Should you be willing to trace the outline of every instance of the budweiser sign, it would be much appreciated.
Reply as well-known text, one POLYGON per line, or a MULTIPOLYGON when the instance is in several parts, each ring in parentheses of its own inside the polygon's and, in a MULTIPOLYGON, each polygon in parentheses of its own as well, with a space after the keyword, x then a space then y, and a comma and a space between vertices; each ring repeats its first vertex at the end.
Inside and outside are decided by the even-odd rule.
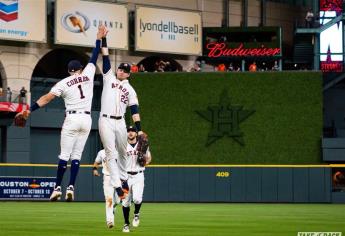
POLYGON ((282 52, 280 48, 268 48, 264 46, 262 46, 259 48, 244 48, 244 47, 243 43, 239 44, 238 47, 234 48, 228 48, 226 44, 224 43, 210 43, 206 45, 206 47, 209 51, 208 53, 208 57, 213 57, 213 58, 217 57, 238 56, 244 57, 249 56, 273 56, 278 55, 282 52))

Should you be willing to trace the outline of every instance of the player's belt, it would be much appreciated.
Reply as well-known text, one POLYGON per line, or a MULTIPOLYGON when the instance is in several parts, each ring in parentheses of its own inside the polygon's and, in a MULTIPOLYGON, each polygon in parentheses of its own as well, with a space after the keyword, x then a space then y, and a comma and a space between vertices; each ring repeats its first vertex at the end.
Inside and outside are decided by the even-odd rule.
POLYGON ((123 118, 122 116, 115 116, 104 114, 102 114, 103 117, 113 119, 119 120, 123 118))
POLYGON ((136 172, 126 172, 131 175, 135 175, 139 173, 143 173, 145 171, 140 171, 136 172))
POLYGON ((81 111, 69 110, 71 111, 66 111, 67 114, 91 114, 91 112, 89 111, 81 111))

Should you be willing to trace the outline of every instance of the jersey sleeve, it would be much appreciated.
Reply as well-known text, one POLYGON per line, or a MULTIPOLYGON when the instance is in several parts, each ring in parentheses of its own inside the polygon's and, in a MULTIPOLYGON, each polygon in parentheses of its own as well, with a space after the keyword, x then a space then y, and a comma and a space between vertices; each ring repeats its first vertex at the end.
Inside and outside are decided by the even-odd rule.
POLYGON ((103 74, 103 80, 109 80, 113 77, 115 77, 114 74, 113 70, 112 69, 108 70, 109 71, 105 74, 103 74))
POLYGON ((93 80, 94 78, 95 73, 96 69, 95 65, 92 63, 88 63, 86 67, 84 69, 82 73, 84 75, 88 77, 88 78, 93 80))
POLYGON ((136 105, 140 105, 139 104, 136 92, 135 91, 133 88, 133 87, 130 86, 129 89, 128 106, 136 105))
POLYGON ((61 96, 65 89, 64 90, 64 85, 61 81, 57 83, 51 88, 50 92, 56 96, 59 97, 61 96))

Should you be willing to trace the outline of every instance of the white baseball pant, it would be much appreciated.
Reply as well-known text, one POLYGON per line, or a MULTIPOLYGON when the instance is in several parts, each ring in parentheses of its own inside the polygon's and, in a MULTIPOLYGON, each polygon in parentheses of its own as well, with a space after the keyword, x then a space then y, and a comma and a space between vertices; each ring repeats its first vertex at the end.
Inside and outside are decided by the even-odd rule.
POLYGON ((125 207, 130 207, 132 200, 134 203, 135 204, 139 204, 141 203, 143 199, 144 183, 144 174, 143 172, 135 175, 128 175, 129 179, 128 177, 129 192, 125 199, 123 199, 122 204, 125 207))
POLYGON ((102 143, 105 150, 106 158, 108 169, 110 173, 112 185, 116 188, 121 187, 121 183, 120 178, 124 180, 128 179, 127 173, 124 171, 120 171, 116 161, 117 155, 118 153, 118 158, 125 158, 126 154, 127 140, 127 133, 125 121, 123 118, 119 120, 103 117, 101 114, 99 121, 99 131, 102 143))
POLYGON ((90 114, 66 114, 66 115, 61 132, 61 138, 60 142, 61 150, 59 157, 62 160, 68 161, 70 160, 81 160, 82 153, 86 142, 90 132, 92 121, 90 114))
POLYGON ((114 223, 114 207, 115 203, 117 206, 120 202, 120 200, 117 195, 118 194, 113 194, 115 193, 114 188, 111 183, 111 177, 108 175, 103 175, 103 188, 105 200, 106 218, 106 222, 110 222, 114 223))

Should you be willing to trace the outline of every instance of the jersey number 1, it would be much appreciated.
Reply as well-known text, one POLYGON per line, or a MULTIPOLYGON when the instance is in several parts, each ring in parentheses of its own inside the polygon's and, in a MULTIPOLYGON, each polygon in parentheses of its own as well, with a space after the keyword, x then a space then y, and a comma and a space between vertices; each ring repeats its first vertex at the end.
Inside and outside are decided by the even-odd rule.
POLYGON ((83 91, 81 85, 78 85, 78 88, 80 92, 80 99, 84 99, 86 97, 83 95, 83 91))

